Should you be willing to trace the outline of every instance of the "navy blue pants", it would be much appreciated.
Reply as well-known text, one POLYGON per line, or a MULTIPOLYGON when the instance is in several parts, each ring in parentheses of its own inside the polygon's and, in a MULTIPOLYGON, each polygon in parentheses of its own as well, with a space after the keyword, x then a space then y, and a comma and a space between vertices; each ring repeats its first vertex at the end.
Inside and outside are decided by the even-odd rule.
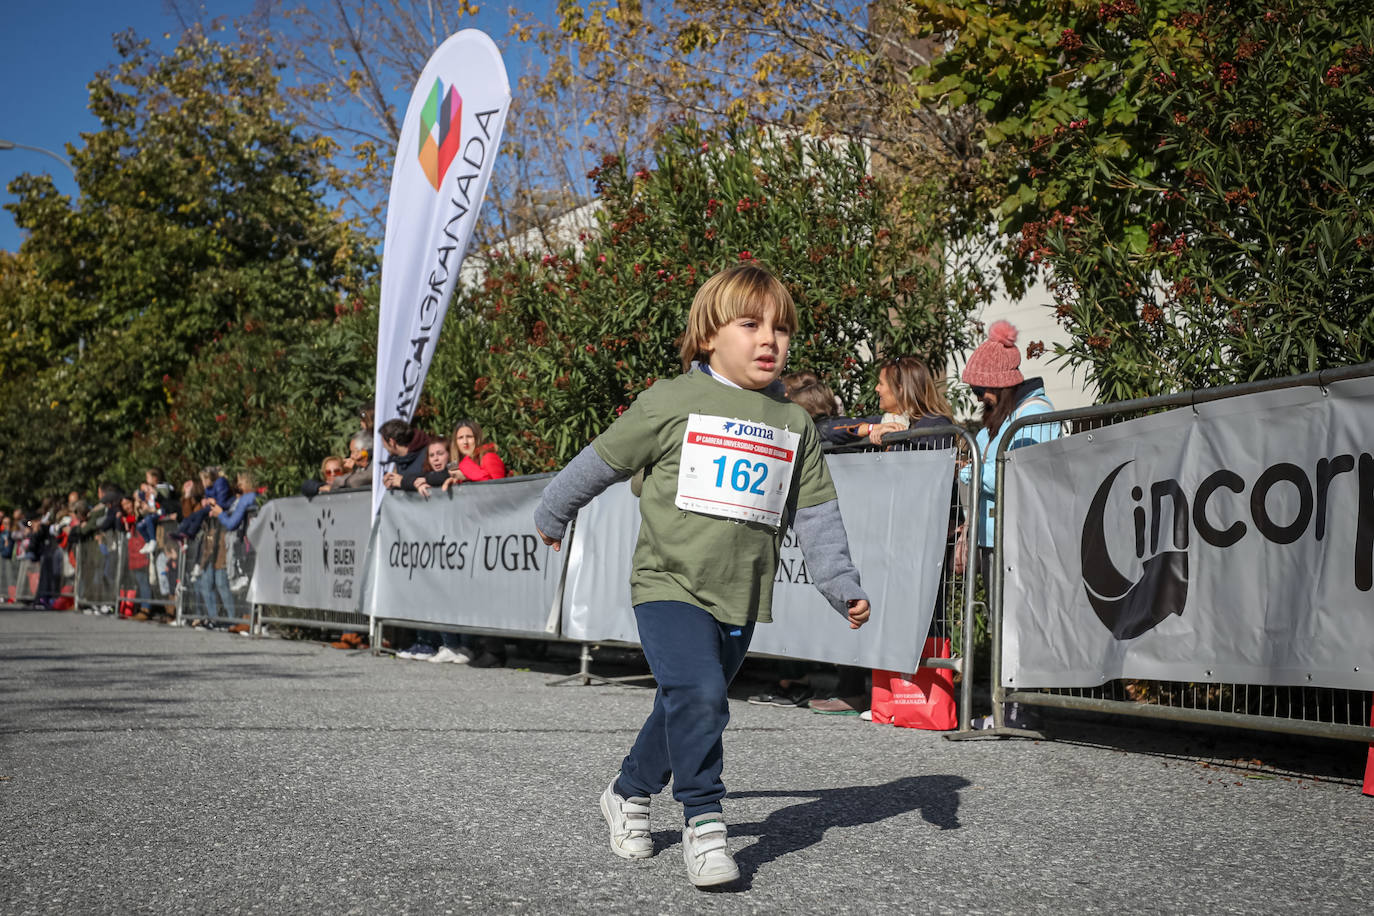
POLYGON ((658 686, 653 707, 621 769, 615 791, 623 797, 649 797, 661 791, 672 778, 674 798, 683 805, 685 820, 705 812, 720 812, 725 790, 722 780, 723 758, 722 734, 729 719, 728 687, 741 666, 752 637, 754 623, 738 626, 721 623, 701 608, 683 602, 661 601, 637 605, 635 609, 641 645, 658 686))

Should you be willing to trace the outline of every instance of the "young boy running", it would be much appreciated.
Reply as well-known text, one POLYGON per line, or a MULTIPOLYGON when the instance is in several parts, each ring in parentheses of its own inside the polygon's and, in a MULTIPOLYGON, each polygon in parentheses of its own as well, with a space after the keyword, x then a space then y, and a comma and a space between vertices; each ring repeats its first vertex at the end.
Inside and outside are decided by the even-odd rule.
POLYGON ((724 796, 722 735, 729 718, 727 690, 748 649, 755 624, 771 622, 771 597, 782 537, 789 523, 796 533, 810 573, 823 595, 857 629, 869 618, 869 604, 853 566, 834 490, 810 416, 785 398, 780 378, 797 316, 789 292, 771 273, 754 263, 727 269, 708 280, 695 295, 681 349, 684 375, 655 384, 548 485, 534 519, 544 541, 557 549, 576 511, 611 484, 645 470, 640 502, 642 522, 633 561, 631 591, 641 645, 658 685, 654 705, 618 774, 599 799, 614 854, 630 859, 651 857, 649 800, 672 780, 674 797, 684 808, 683 852, 690 881, 701 888, 736 881, 740 873, 727 848, 721 801, 724 796))

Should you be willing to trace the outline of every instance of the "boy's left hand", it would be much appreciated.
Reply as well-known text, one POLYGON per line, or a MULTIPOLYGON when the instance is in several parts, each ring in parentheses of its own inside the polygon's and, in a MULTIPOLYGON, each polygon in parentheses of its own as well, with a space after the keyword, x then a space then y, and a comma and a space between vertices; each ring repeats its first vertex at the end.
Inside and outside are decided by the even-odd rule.
POLYGON ((849 620, 851 629, 857 629, 867 622, 870 616, 870 605, 868 601, 864 599, 855 599, 848 602, 847 616, 849 620))

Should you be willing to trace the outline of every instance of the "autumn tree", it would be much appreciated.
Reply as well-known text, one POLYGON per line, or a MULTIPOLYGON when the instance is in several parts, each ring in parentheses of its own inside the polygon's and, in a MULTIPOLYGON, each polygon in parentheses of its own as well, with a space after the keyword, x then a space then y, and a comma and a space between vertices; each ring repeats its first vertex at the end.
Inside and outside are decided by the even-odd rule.
POLYGON ((981 296, 977 259, 945 246, 927 223, 910 223, 901 215, 920 203, 897 197, 911 188, 870 172, 870 152, 859 142, 826 141, 755 125, 711 132, 688 123, 667 132, 649 163, 635 164, 609 153, 591 172, 599 196, 595 225, 572 243, 554 251, 497 252, 483 281, 458 294, 430 374, 425 402, 435 430, 447 430, 459 416, 475 415, 493 433, 510 465, 523 472, 544 471, 567 461, 656 379, 680 373, 677 346, 695 290, 714 272, 743 260, 761 259, 778 272, 798 304, 800 324, 792 338, 788 370, 813 370, 829 381, 852 410, 876 410, 874 355, 918 354, 936 367, 969 343, 971 311, 981 296))
POLYGON ((27 234, 18 256, 0 265, 0 356, 23 371, 6 374, 0 401, 0 494, 16 500, 50 488, 90 484, 167 405, 164 377, 175 379, 216 337, 253 323, 290 342, 302 323, 330 313, 337 302, 351 298, 366 280, 375 259, 364 238, 327 203, 322 164, 334 151, 332 140, 300 130, 288 113, 276 70, 249 48, 224 45, 190 32, 165 54, 127 33, 116 38, 119 63, 90 83, 91 109, 102 126, 68 149, 81 191, 76 201, 57 193, 47 176, 22 175, 9 186, 19 200, 6 206, 27 234), (22 468, 10 458, 55 435, 74 446, 42 468, 22 468))
POLYGON ((933 31, 943 31, 953 47, 922 74, 931 100, 952 108, 974 105, 986 116, 981 138, 989 148, 1009 151, 1017 166, 1000 209, 1006 228, 1019 234, 1017 256, 1046 269, 1056 292, 1058 315, 1073 339, 1059 356, 1086 368, 1106 399, 1116 399, 1297 373, 1374 359, 1374 65, 1374 14, 1364 3, 1299 0, 1116 0, 1108 3, 966 2, 913 4, 933 31))

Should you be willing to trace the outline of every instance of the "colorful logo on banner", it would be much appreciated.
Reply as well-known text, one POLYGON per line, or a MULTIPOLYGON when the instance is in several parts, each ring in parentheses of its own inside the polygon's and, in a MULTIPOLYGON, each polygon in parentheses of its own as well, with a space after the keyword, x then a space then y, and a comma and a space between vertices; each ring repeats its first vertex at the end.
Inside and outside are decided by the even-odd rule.
POLYGON ((447 171, 459 149, 461 138, 462 97, 451 85, 446 91, 441 80, 437 79, 422 110, 418 159, 431 185, 438 190, 447 171))

